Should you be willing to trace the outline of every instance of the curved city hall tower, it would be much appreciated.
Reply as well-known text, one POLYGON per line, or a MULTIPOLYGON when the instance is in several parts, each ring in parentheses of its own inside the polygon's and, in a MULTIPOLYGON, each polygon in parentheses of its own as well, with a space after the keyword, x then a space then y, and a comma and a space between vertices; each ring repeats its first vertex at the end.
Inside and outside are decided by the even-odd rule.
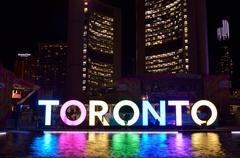
POLYGON ((121 11, 118 7, 105 1, 97 0, 69 0, 69 29, 68 42, 69 46, 68 57, 68 70, 67 83, 68 98, 72 98, 76 99, 82 97, 99 95, 103 90, 111 89, 118 78, 120 78, 121 72, 121 11))
POLYGON ((206 7, 205 0, 137 0, 137 47, 136 55, 137 59, 137 74, 141 75, 149 73, 183 73, 204 74, 208 74, 208 44, 207 35, 206 12, 206 7))

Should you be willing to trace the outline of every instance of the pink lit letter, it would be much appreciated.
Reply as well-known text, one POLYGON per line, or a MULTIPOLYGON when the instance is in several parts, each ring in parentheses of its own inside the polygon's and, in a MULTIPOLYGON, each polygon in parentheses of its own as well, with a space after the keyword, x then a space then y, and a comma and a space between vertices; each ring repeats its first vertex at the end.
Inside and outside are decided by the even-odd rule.
POLYGON ((72 100, 68 101, 62 105, 60 112, 60 116, 63 122, 68 125, 71 126, 77 126, 79 125, 85 120, 86 116, 86 109, 83 103, 80 102, 76 100, 72 100), (68 119, 66 115, 66 112, 67 108, 71 106, 72 105, 76 106, 80 109, 81 113, 80 117, 76 120, 73 121, 68 119))

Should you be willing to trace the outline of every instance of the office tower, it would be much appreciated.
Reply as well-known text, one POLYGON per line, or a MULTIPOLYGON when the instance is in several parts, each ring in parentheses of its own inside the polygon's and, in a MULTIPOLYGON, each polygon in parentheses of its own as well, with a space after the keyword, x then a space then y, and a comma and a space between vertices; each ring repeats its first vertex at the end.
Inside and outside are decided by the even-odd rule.
POLYGON ((136 53, 137 59, 137 74, 139 75, 151 73, 185 73, 204 74, 208 74, 208 45, 207 36, 206 13, 206 7, 205 0, 137 0, 137 49, 136 53))
POLYGON ((217 33, 218 45, 218 49, 216 53, 219 53, 219 57, 220 57, 218 62, 217 69, 217 73, 223 73, 227 75, 230 75, 231 78, 233 74, 233 65, 232 56, 230 52, 229 43, 230 37, 229 24, 227 20, 225 19, 221 21, 221 23, 220 27, 217 28, 217 33))
POLYGON ((69 49, 68 58, 67 93, 69 97, 76 99, 85 96, 96 96, 113 87, 114 83, 121 75, 121 12, 116 2, 114 1, 86 0, 78 1, 80 0, 71 0, 69 3, 69 32, 68 39, 69 49))
POLYGON ((36 62, 36 70, 35 83, 40 86, 40 90, 39 95, 43 97, 47 97, 60 98, 64 96, 65 85, 66 75, 66 65, 67 49, 67 45, 64 43, 40 43, 39 45, 36 62))
POLYGON ((213 53, 217 53, 213 56, 215 56, 217 63, 215 66, 215 73, 219 75, 219 74, 223 74, 229 76, 230 87, 230 92, 233 93, 235 92, 233 92, 236 88, 236 81, 233 79, 235 78, 234 75, 233 60, 231 51, 230 40, 230 33, 229 24, 228 20, 224 19, 220 21, 220 22, 217 29, 217 43, 216 51, 213 53))
POLYGON ((31 54, 27 53, 18 53, 15 60, 14 71, 15 75, 20 79, 21 79, 32 82, 34 81, 35 70, 35 66, 33 65, 35 65, 34 61, 35 59, 31 54))
POLYGON ((230 51, 229 52, 229 47, 227 46, 221 46, 219 49, 219 53, 221 53, 221 55, 217 68, 217 72, 220 73, 224 73, 224 74, 232 76, 233 74, 233 63, 230 51))

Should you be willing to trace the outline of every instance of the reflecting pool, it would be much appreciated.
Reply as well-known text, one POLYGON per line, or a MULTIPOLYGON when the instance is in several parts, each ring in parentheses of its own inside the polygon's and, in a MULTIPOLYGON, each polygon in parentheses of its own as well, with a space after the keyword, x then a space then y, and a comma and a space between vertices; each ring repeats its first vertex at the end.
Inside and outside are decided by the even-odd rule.
POLYGON ((10 132, 5 135, 0 135, 0 143, 1 147, 0 152, 0 157, 43 157, 56 157, 61 158, 68 157, 72 158, 79 157, 143 157, 163 157, 170 158, 201 157, 203 158, 208 157, 210 158, 215 157, 227 157, 231 158, 240 157, 240 134, 222 133, 182 133, 174 134, 160 133, 156 134, 144 133, 140 134, 134 133, 63 133, 55 134, 49 133, 41 134, 37 134, 26 132, 10 132))

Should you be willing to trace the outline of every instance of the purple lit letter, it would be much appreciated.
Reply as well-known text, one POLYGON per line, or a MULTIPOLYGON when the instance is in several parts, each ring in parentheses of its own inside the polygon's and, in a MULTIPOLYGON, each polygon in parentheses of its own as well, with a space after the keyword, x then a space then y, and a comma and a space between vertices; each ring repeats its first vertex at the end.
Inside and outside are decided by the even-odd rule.
POLYGON ((189 105, 189 101, 185 100, 178 100, 176 101, 168 101, 168 105, 171 106, 176 106, 176 125, 178 126, 182 126, 182 106, 186 106, 189 105))
POLYGON ((60 112, 60 116, 63 122, 68 125, 71 126, 77 126, 79 125, 85 120, 86 116, 86 109, 84 105, 84 104, 79 101, 75 100, 71 100, 69 101, 68 101, 62 105, 60 112), (73 121, 68 119, 66 115, 66 111, 68 107, 72 106, 72 105, 76 106, 80 109, 81 113, 80 117, 76 120, 73 121))

